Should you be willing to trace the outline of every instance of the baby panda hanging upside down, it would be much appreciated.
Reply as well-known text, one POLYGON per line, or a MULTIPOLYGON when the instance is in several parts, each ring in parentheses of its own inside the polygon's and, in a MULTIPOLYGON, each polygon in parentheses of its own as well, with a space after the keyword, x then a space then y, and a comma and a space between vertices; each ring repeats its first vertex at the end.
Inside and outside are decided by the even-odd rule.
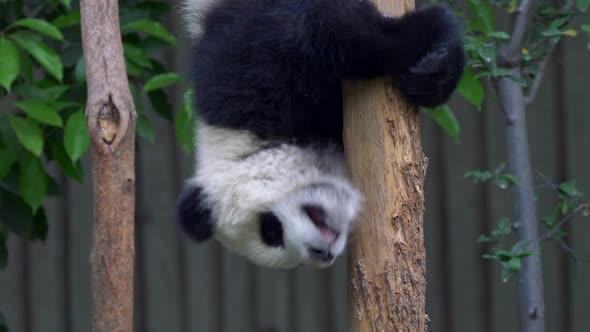
POLYGON ((409 101, 421 106, 434 106, 446 102, 456 86, 465 65, 459 26, 450 9, 443 6, 431 6, 396 18, 383 16, 370 1, 359 0, 184 0, 182 10, 193 44, 190 60, 198 119, 196 143, 196 170, 178 200, 178 219, 184 230, 197 241, 204 241, 213 236, 228 248, 260 265, 275 268, 291 268, 303 263, 322 267, 328 266, 342 253, 362 206, 362 196, 350 183, 344 164, 342 136, 342 79, 361 80, 389 75, 397 77, 401 89, 409 101))

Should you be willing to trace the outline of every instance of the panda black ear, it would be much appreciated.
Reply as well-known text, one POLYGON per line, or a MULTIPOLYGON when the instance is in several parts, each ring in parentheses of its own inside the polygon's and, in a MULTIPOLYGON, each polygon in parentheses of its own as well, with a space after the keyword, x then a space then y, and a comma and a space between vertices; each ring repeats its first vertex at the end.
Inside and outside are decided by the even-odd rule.
POLYGON ((179 198, 177 204, 177 218, 183 229, 185 231, 195 240, 199 242, 208 240, 213 234, 214 224, 211 215, 211 210, 203 204, 202 191, 200 187, 191 186, 184 189, 179 198))

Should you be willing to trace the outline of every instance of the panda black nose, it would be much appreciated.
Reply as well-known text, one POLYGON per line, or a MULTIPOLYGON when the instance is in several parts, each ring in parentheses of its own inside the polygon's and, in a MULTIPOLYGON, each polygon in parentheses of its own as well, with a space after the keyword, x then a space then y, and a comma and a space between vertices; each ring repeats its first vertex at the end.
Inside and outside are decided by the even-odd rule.
POLYGON ((334 258, 333 254, 328 250, 315 248, 310 247, 308 250, 310 258, 323 262, 331 262, 334 258))

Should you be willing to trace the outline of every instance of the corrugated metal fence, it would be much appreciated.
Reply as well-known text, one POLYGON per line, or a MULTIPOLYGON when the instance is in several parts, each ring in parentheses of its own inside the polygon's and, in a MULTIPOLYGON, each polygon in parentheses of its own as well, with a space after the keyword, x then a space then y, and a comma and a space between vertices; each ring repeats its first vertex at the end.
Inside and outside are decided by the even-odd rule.
MULTIPOLYGON (((217 332, 278 331, 282 332, 347 331, 347 276, 345 259, 341 259, 332 269, 321 271, 303 268, 288 272, 277 272, 259 269, 213 244, 198 246, 186 240, 171 221, 175 200, 184 179, 191 173, 192 161, 179 150, 170 124, 154 118, 157 135, 155 146, 141 140, 138 149, 138 175, 136 315, 136 331, 162 332, 208 331, 217 332)), ((428 311, 431 331, 505 332, 518 331, 517 292, 515 282, 502 284, 497 267, 479 257, 483 249, 475 240, 502 217, 510 214, 509 193, 490 186, 476 186, 463 178, 464 172, 471 169, 492 169, 505 159, 501 112, 487 105, 480 114, 467 105, 455 104, 454 108, 462 127, 462 142, 456 145, 428 119, 423 120, 423 143, 430 161, 426 184, 426 203, 425 226, 428 257, 428 311)), ((91 186, 88 175, 83 184, 63 180, 63 197, 49 199, 46 204, 50 222, 50 234, 46 244, 27 244, 13 238, 10 242, 11 264, 7 271, 0 273, 0 307, 14 332, 83 332, 91 330, 91 301, 89 267, 92 215, 91 186)), ((568 39, 549 69, 537 102, 528 110, 532 156, 535 169, 555 179, 577 178, 580 189, 590 194, 590 57, 583 40, 568 39)), ((577 220, 571 223, 570 245, 576 249, 580 259, 574 263, 556 245, 549 243, 543 246, 548 332, 581 332, 590 330, 590 221, 577 220)), ((540 206, 541 214, 548 212, 549 206, 540 206)), ((494 104, 490 96, 486 104, 494 104)))

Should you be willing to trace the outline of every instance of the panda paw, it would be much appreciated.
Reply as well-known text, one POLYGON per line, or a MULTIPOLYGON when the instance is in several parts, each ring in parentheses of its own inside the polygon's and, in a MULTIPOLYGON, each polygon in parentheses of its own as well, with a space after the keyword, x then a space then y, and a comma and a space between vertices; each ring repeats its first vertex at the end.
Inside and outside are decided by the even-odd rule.
POLYGON ((399 75, 400 87, 408 99, 419 106, 432 107, 442 104, 448 100, 456 88, 462 73, 465 60, 462 48, 459 44, 452 46, 441 46, 432 50, 424 56, 413 66, 399 75))
POLYGON ((406 62, 408 66, 399 73, 400 87, 410 101, 420 106, 431 107, 439 105, 447 101, 457 86, 465 64, 465 57, 461 41, 460 28, 456 18, 449 7, 437 5, 428 7, 411 14, 407 21, 408 27, 417 37, 408 43, 414 46, 412 53, 417 57, 406 62))

